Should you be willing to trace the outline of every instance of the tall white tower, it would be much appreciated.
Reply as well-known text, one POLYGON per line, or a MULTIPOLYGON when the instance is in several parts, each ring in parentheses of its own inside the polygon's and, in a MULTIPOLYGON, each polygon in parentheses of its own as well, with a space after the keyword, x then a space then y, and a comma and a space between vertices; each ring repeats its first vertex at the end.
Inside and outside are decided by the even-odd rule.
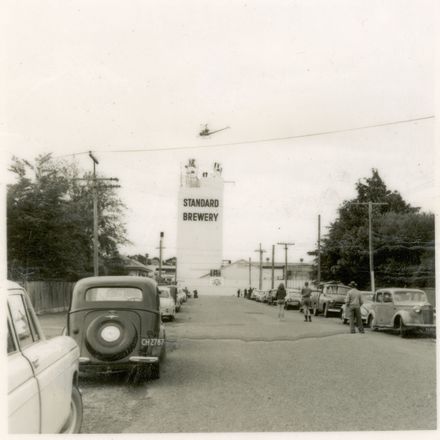
POLYGON ((192 288, 196 288, 204 284, 203 280, 207 281, 206 275, 216 276, 220 274, 223 255, 223 194, 224 184, 220 163, 214 163, 212 172, 203 172, 200 177, 195 159, 189 159, 181 175, 181 184, 178 195, 177 265, 177 279, 180 284, 192 288))

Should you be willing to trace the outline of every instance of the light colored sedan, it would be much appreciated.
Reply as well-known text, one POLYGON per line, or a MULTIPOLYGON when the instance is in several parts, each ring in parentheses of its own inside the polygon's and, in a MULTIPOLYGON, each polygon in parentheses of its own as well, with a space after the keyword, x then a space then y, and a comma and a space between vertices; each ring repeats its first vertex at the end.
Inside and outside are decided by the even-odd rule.
MULTIPOLYGON (((372 302, 373 292, 369 291, 360 291, 363 301, 363 305, 360 307, 363 324, 368 325, 368 318, 371 308, 372 302)), ((344 324, 348 324, 350 317, 347 308, 346 304, 343 304, 341 308, 341 319, 344 324)))
POLYGON ((158 287, 160 294, 160 312, 162 318, 166 317, 170 320, 174 320, 176 313, 176 304, 171 294, 169 287, 163 286, 158 287))
POLYGON ((73 339, 67 336, 58 336, 48 340, 45 337, 28 296, 24 289, 16 283, 7 282, 7 342, 8 364, 8 415, 9 433, 23 433, 27 434, 44 433, 78 433, 81 427, 83 410, 81 394, 78 388, 79 348, 73 339))

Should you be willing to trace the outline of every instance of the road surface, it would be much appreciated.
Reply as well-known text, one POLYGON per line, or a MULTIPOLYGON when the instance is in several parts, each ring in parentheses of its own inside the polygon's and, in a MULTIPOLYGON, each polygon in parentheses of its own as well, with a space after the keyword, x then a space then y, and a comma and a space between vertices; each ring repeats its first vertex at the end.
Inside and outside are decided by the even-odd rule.
MULTIPOLYGON (((436 372, 435 339, 424 337, 401 338, 392 332, 375 332, 367 330, 365 335, 351 334, 338 318, 313 317, 313 323, 305 323, 301 314, 294 310, 286 311, 286 321, 278 321, 276 307, 234 297, 202 297, 185 303, 175 322, 166 323, 167 337, 167 357, 159 380, 135 386, 128 384, 124 377, 83 379, 81 383, 84 405, 83 433, 93 433, 292 431, 423 430, 436 429, 436 372)), ((49 335, 59 334, 65 319, 60 314, 42 316, 43 326, 49 335)))

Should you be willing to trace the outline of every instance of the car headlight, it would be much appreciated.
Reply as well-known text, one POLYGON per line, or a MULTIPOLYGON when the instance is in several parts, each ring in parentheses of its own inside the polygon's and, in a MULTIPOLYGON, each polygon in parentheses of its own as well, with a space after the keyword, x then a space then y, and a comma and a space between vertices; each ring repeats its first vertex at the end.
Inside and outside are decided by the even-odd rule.
POLYGON ((422 310, 418 307, 416 305, 413 309, 414 312, 416 313, 420 313, 421 311, 422 310))

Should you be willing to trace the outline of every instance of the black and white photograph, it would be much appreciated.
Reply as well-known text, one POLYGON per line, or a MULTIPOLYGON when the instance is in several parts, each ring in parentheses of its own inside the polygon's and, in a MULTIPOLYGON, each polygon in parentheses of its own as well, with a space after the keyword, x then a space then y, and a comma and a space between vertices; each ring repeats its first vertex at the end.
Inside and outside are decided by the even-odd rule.
POLYGON ((434 0, 15 0, 1 3, 2 52, 0 133, 2 353, 1 434, 95 434, 151 437, 248 438, 438 438, 436 319, 436 220, 440 203, 435 86, 439 4, 434 0))

